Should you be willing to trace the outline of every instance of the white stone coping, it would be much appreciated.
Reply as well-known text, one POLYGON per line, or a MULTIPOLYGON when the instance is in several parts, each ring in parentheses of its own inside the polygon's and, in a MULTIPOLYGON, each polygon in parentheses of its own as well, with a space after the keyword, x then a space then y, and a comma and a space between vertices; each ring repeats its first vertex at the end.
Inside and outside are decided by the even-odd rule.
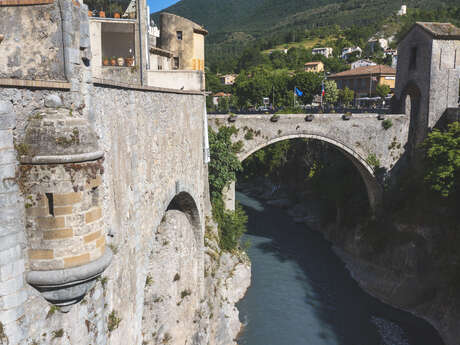
POLYGON ((96 160, 104 156, 104 151, 97 151, 95 152, 85 153, 81 154, 67 155, 45 156, 35 156, 33 157, 23 156, 24 158, 21 157, 21 164, 54 164, 75 163, 80 162, 91 161, 96 160))

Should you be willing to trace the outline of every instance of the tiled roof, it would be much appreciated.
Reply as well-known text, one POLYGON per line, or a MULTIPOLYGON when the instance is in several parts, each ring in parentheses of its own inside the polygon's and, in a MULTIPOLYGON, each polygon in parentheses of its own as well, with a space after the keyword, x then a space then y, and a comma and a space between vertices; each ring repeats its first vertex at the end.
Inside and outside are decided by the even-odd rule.
POLYGON ((309 62, 305 63, 305 66, 310 66, 311 64, 311 66, 320 64, 323 62, 319 61, 315 61, 317 62, 309 62))
POLYGON ((369 75, 371 74, 376 75, 380 74, 387 75, 396 75, 396 69, 386 65, 377 65, 373 66, 367 66, 359 67, 354 69, 341 72, 330 76, 329 78, 342 77, 348 77, 362 75, 369 75))
POLYGON ((414 25, 418 25, 431 35, 436 38, 445 39, 460 39, 460 28, 458 28, 454 25, 450 23, 428 22, 418 22, 414 25))

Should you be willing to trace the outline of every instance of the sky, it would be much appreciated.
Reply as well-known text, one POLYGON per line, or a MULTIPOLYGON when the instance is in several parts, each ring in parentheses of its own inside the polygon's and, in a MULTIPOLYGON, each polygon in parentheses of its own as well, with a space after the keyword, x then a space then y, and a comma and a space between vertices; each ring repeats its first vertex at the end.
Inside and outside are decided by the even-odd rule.
POLYGON ((147 0, 147 3, 150 8, 150 11, 151 13, 156 12, 174 4, 175 3, 176 3, 180 0, 147 0))

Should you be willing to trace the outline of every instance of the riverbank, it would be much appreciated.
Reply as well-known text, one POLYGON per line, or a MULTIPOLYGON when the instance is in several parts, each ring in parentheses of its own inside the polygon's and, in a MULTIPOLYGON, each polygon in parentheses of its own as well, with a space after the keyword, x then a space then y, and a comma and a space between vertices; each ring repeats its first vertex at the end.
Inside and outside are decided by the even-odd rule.
POLYGON ((308 195, 298 196, 297 202, 291 198, 288 192, 281 187, 272 185, 265 181, 254 184, 239 184, 239 189, 250 195, 255 196, 263 200, 268 204, 287 210, 293 220, 297 223, 303 224, 319 232, 329 241, 333 243, 335 251, 345 264, 352 276, 365 291, 383 302, 411 313, 428 321, 440 334, 446 345, 457 345, 460 338, 459 312, 457 306, 459 301, 454 297, 449 297, 440 276, 429 255, 429 243, 426 239, 426 233, 411 229, 413 236, 402 241, 395 241, 377 252, 371 245, 372 240, 364 233, 364 229, 359 227, 349 228, 338 228, 336 224, 331 223, 327 226, 320 226, 320 220, 325 218, 321 208, 321 203, 307 203, 308 195))

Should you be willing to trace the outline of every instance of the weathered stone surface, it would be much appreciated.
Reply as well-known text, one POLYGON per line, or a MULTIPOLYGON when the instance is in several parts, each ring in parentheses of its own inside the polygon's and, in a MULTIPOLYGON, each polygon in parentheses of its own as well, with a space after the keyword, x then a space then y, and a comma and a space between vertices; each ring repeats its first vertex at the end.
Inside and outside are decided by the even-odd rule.
POLYGON ((51 94, 53 95, 48 95, 45 99, 44 103, 45 107, 50 108, 57 108, 62 107, 62 102, 61 98, 57 95, 55 94, 51 94))

